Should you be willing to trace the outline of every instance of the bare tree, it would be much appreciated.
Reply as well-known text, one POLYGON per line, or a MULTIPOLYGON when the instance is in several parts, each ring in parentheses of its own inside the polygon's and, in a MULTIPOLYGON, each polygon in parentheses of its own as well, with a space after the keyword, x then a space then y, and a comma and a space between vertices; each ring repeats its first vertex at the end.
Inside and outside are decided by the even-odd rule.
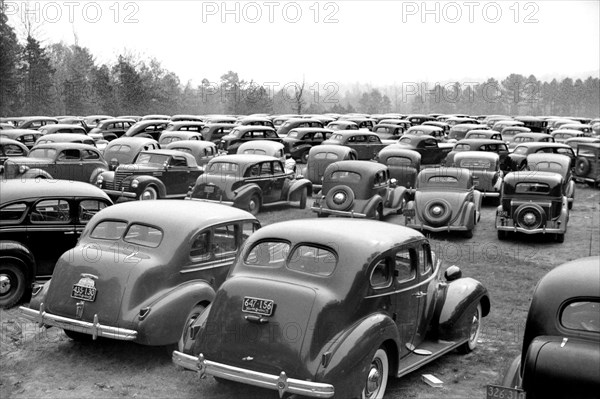
POLYGON ((302 111, 304 106, 306 102, 303 98, 303 94, 305 86, 305 79, 303 75, 303 80, 301 85, 300 86, 296 84, 294 86, 294 94, 293 98, 294 102, 294 107, 293 105, 294 111, 298 114, 302 114, 302 111))

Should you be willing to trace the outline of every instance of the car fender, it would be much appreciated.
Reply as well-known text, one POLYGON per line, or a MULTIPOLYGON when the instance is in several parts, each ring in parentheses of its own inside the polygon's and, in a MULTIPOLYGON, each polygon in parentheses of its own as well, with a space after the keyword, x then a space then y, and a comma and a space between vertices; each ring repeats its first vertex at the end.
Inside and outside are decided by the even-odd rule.
POLYGON ((389 191, 388 197, 385 202, 383 206, 390 208, 397 208, 401 206, 402 200, 406 198, 407 194, 406 195, 407 190, 405 187, 401 186, 389 191))
POLYGON ((90 174, 90 178, 89 183, 91 184, 95 184, 98 177, 103 174, 107 170, 104 168, 97 168, 90 174))
POLYGON ((238 189, 234 191, 235 195, 234 200, 234 206, 242 206, 242 208, 254 193, 258 194, 262 201, 262 192, 261 187, 254 183, 250 183, 252 184, 247 184, 238 189))
POLYGON ((354 205, 352 209, 356 212, 364 213, 369 217, 375 217, 377 209, 380 205, 385 206, 383 205, 384 201, 380 195, 376 195, 369 199, 363 207, 357 206, 364 201, 355 200, 354 205))
POLYGON ((48 173, 48 172, 42 169, 36 168, 29 170, 23 174, 21 176, 22 179, 31 179, 35 178, 42 177, 49 180, 54 178, 48 173))
POLYGON ((385 343, 390 364, 391 375, 395 376, 400 339, 396 324, 387 314, 377 313, 368 316, 359 321, 333 340, 332 344, 324 349, 321 359, 329 359, 328 361, 322 360, 317 370, 315 381, 330 383, 334 385, 336 397, 353 397, 362 389, 364 382, 364 377, 370 364, 375 351, 385 343))
POLYGON ((0 261, 7 261, 9 260, 21 265, 26 273, 26 277, 31 280, 36 276, 36 266, 35 257, 28 247, 17 241, 7 240, 2 240, 0 243, 0 261))
POLYGON ((517 355, 513 360, 508 367, 503 375, 501 386, 514 388, 522 386, 522 382, 520 369, 521 359, 521 355, 517 355))
POLYGON ((471 325, 471 320, 470 318, 478 303, 482 304, 482 316, 484 317, 490 312, 490 302, 487 289, 478 281, 468 277, 457 279, 447 283, 442 295, 438 295, 434 320, 437 321, 438 338, 445 340, 466 340, 469 336, 471 325))
POLYGON ((134 320, 137 324, 138 337, 137 342, 142 344, 155 346, 172 344, 178 341, 181 335, 187 317, 192 308, 197 304, 202 303, 208 304, 213 301, 215 294, 214 288, 205 280, 197 280, 193 281, 189 281, 174 288, 145 304, 139 309, 135 310, 134 320), (145 317, 140 317, 141 311, 150 308, 145 317))
POLYGON ((304 152, 308 152, 312 148, 312 144, 300 144, 300 145, 293 147, 293 148, 290 152, 295 159, 300 159, 302 155, 304 152))
POLYGON ((130 191, 135 191, 138 197, 148 185, 153 185, 157 187, 159 197, 163 197, 163 198, 167 195, 167 191, 165 186, 162 181, 152 176, 143 175, 141 176, 136 176, 130 177, 130 180, 138 180, 139 183, 137 188, 130 191))
POLYGON ((478 213, 473 202, 468 202, 463 205, 462 213, 456 224, 461 226, 465 226, 468 228, 473 228, 477 223, 478 213))
POLYGON ((307 195, 312 193, 312 183, 307 179, 299 179, 294 181, 293 181, 289 187, 286 200, 291 202, 292 197, 301 192, 301 190, 307 190, 307 195))

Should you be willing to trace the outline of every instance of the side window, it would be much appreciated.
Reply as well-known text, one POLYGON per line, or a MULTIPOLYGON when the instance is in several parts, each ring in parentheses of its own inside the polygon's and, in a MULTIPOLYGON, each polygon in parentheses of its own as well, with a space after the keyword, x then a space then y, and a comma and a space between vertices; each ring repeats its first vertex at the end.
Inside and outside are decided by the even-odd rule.
POLYGON ((384 258, 377 263, 371 272, 369 281, 371 286, 376 289, 381 288, 386 288, 391 284, 393 272, 392 265, 390 258, 384 258))
POLYGON ((260 175, 260 164, 256 164, 258 165, 253 165, 250 169, 248 175, 250 177, 255 177, 260 175))
POLYGON ((90 150, 83 150, 82 153, 82 159, 85 160, 95 160, 101 158, 98 156, 100 155, 95 152, 90 150))
POLYGON ((396 277, 398 282, 406 282, 411 280, 415 278, 416 274, 417 258, 417 254, 415 250, 411 248, 406 248, 398 251, 395 255, 395 269, 396 277))
POLYGON ((274 162, 273 165, 273 170, 274 174, 283 174, 284 172, 283 167, 282 169, 281 163, 277 162, 274 162))
POLYGON ((261 170, 260 174, 261 176, 270 175, 272 174, 271 162, 265 162, 261 164, 261 170))
POLYGON ((237 226, 234 223, 230 225, 220 226, 215 228, 213 237, 212 248, 216 257, 221 257, 233 253, 237 250, 236 235, 237 226))
POLYGON ((107 204, 104 202, 96 200, 84 200, 79 203, 78 216, 79 221, 83 224, 85 224, 98 212, 103 209, 107 207, 107 204))
POLYGON ((209 241, 210 235, 208 231, 205 231, 194 238, 192 244, 190 252, 190 257, 195 258, 204 258, 208 259, 210 256, 209 245, 209 241))
POLYGON ((239 244, 243 244, 251 234, 252 234, 257 230, 258 230, 259 226, 257 223, 249 222, 245 222, 242 224, 242 228, 241 243, 239 244))
POLYGON ((425 244, 424 244, 421 249, 421 253, 419 257, 419 270, 421 275, 425 275, 429 273, 431 271, 432 267, 432 262, 429 245, 425 244))
POLYGON ((173 157, 171 161, 171 166, 176 167, 186 167, 187 165, 186 159, 181 157, 173 157))
POLYGON ((22 218, 28 206, 24 203, 14 203, 16 204, 11 204, 4 207, 0 209, 0 224, 9 224, 18 223, 22 218))
POLYGON ((68 149, 70 150, 65 150, 61 152, 57 158, 58 161, 78 161, 80 158, 80 154, 79 150, 75 149, 68 149))
POLYGON ((38 202, 34 207, 30 215, 30 221, 35 224, 40 223, 67 223, 71 221, 69 203, 65 200, 58 200, 54 199, 52 200, 43 200, 38 202))

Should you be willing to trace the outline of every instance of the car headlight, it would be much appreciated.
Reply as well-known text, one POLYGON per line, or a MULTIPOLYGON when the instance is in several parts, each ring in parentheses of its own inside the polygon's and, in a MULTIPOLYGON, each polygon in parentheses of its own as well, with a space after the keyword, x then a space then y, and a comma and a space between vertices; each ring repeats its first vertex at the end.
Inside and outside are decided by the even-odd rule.
POLYGON ((135 179, 133 180, 132 181, 130 187, 135 189, 136 188, 138 187, 139 183, 140 182, 136 179, 135 179))
POLYGON ((104 178, 101 174, 100 176, 98 176, 96 183, 99 186, 101 186, 103 183, 104 178))
POLYGON ((30 168, 29 167, 25 165, 21 165, 19 168, 19 173, 23 174, 27 172, 30 168))

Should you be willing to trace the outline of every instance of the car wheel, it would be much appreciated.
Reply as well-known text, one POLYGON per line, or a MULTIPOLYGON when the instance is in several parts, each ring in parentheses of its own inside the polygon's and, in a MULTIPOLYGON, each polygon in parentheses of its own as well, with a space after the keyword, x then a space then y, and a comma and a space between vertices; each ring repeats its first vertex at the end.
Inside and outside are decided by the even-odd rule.
POLYGON ((531 230, 539 228, 541 226, 545 225, 546 221, 546 213, 542 207, 534 203, 528 203, 520 205, 515 211, 514 214, 515 215, 514 219, 518 226, 522 227, 522 228, 531 230))
POLYGON ((527 170, 527 164, 524 160, 519 166, 518 169, 519 171, 523 171, 527 170))
POLYGON ((63 329, 64 332, 66 336, 75 341, 80 342, 89 342, 93 341, 93 339, 92 335, 79 332, 65 329, 63 329))
POLYGON ((318 213, 317 216, 319 218, 326 218, 330 215, 326 213, 318 213))
POLYGON ((0 307, 4 308, 8 308, 13 306, 19 302, 25 294, 26 286, 26 278, 24 272, 15 264, 1 259, 2 264, 0 264, 0 307))
POLYGON ((469 335, 468 341, 461 345, 458 349, 460 353, 466 354, 472 352, 476 348, 478 339, 481 331, 481 322, 482 312, 481 303, 479 303, 473 314, 470 322, 469 335))
POLYGON ((385 220, 384 219, 383 207, 380 203, 380 205, 378 205, 375 215, 375 219, 381 221, 385 220))
POLYGON ((502 230, 498 230, 497 232, 497 236, 500 241, 505 240, 507 237, 507 232, 502 230))
POLYGON ((578 176, 586 176, 589 172, 591 168, 590 161, 586 158, 582 157, 577 159, 575 166, 575 174, 578 176))
POLYGON ((426 204, 424 208, 423 217, 427 222, 433 226, 441 226, 445 224, 450 218, 452 213, 452 208, 449 202, 443 199, 435 199, 430 201, 426 204))
POLYGON ((252 214, 252 215, 256 216, 259 212, 261 204, 260 202, 260 198, 257 194, 253 194, 250 198, 246 206, 245 210, 252 214))
POLYGON ((330 209, 344 211, 348 209, 354 202, 354 192, 347 186, 343 185, 339 185, 334 187, 329 190, 326 196, 326 204, 330 209))
POLYGON ((387 354, 383 348, 379 348, 375 353, 367 372, 365 380, 365 384, 361 395, 363 399, 379 399, 383 398, 386 389, 389 370, 389 363, 387 354))
POLYGON ((190 329, 193 324, 202 314, 206 308, 204 305, 198 304, 192 308, 186 319, 182 334, 177 346, 178 351, 184 353, 188 354, 192 354, 191 349, 193 342, 190 329))
POLYGON ((158 194, 156 190, 153 186, 147 186, 142 192, 139 197, 140 200, 154 200, 158 199, 158 194))
POLYGON ((301 194, 299 203, 299 207, 300 209, 304 209, 306 208, 307 198, 307 191, 304 187, 301 191, 301 194))
POLYGON ((304 164, 307 164, 309 155, 309 153, 310 152, 306 151, 301 155, 300 160, 300 162, 304 164))
POLYGON ((557 243, 563 243, 565 238, 565 234, 563 233, 557 233, 555 237, 557 243))
POLYGON ((465 238, 469 238, 467 239, 473 238, 474 233, 473 230, 474 229, 470 229, 464 232, 464 234, 465 238))

